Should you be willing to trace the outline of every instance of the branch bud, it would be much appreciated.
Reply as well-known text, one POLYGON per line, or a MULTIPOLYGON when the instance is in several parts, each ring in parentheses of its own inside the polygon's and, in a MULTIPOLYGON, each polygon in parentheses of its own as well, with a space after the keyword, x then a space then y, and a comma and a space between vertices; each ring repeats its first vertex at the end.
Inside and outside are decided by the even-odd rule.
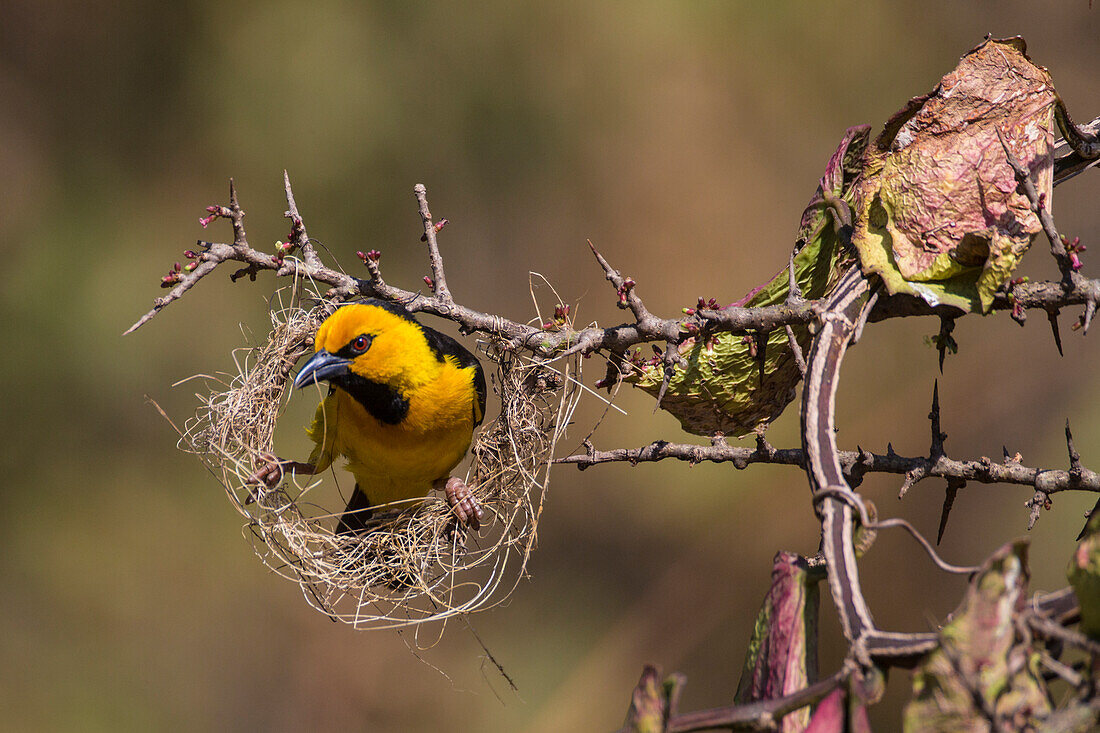
MULTIPOLYGON (((439 233, 449 222, 446 218, 442 218, 437 222, 433 224, 433 229, 435 233, 439 233)), ((427 234, 421 236, 420 241, 425 242, 427 241, 427 234)))

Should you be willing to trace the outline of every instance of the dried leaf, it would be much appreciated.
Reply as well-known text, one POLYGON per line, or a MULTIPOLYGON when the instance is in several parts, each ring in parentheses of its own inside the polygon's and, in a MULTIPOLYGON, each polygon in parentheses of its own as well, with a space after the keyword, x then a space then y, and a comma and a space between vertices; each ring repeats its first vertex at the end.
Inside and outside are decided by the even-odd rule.
POLYGON ((625 722, 625 728, 633 733, 664 733, 669 717, 673 713, 685 682, 683 674, 673 673, 661 682, 659 669, 647 664, 633 693, 631 703, 625 722))
MULTIPOLYGON (((805 688, 817 679, 817 632, 819 599, 818 580, 809 570, 803 558, 792 552, 779 552, 774 559, 771 587, 759 612, 735 698, 737 704, 781 697, 805 688)), ((809 710, 804 708, 785 716, 779 730, 786 732, 802 731, 809 721, 809 710)))
POLYGON ((865 270, 880 275, 891 293, 902 292, 920 296, 933 305, 943 303, 963 309, 989 311, 995 292, 1006 282, 1041 227, 1026 197, 1016 191, 1017 183, 998 135, 999 131, 1015 158, 1029 169, 1041 198, 1049 204, 1052 189, 1055 91, 1048 72, 1029 61, 1023 39, 989 40, 961 58, 960 63, 928 96, 914 99, 890 121, 868 153, 864 178, 858 185, 858 215, 853 239, 865 270))
POLYGON ((942 631, 942 646, 928 656, 914 674, 914 695, 904 712, 904 730, 908 733, 941 733, 959 731, 988 731, 990 717, 1011 722, 1016 730, 1035 724, 1049 714, 1051 707, 1038 667, 1038 653, 1029 646, 1017 643, 1015 617, 1025 603, 1028 574, 1026 563, 1027 542, 1021 540, 1004 546, 990 558, 970 584, 962 604, 942 631))
POLYGON ((659 679, 659 672, 653 665, 646 665, 632 696, 631 704, 626 717, 625 727, 633 733, 662 733, 665 729, 665 701, 662 686, 659 679))
POLYGON ((1100 640, 1100 511, 1093 511, 1082 533, 1082 538, 1068 566, 1067 575, 1079 602, 1081 619, 1080 630, 1091 638, 1100 640))
POLYGON ((838 687, 821 701, 815 710, 809 724, 805 729, 805 733, 846 733, 846 727, 847 717, 845 708, 846 692, 842 687, 838 687))

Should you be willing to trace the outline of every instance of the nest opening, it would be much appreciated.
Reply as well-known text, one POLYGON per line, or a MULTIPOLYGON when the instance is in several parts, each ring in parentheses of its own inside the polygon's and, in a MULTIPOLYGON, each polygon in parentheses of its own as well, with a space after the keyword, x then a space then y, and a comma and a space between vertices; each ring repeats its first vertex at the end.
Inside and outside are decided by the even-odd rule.
POLYGON ((326 615, 359 628, 388 628, 415 625, 492 607, 506 600, 524 575, 546 495, 552 454, 579 400, 579 360, 542 364, 522 356, 490 336, 477 347, 501 408, 496 418, 481 427, 471 446, 466 481, 487 515, 480 530, 474 533, 457 524, 448 503, 434 492, 423 500, 374 511, 367 523, 369 531, 356 535, 335 534, 336 519, 343 509, 322 500, 324 475, 310 477, 308 484, 289 475, 275 490, 245 482, 272 450, 276 421, 287 403, 290 378, 297 360, 312 350, 312 336, 337 305, 316 297, 310 307, 295 297, 290 304, 270 308, 272 327, 264 343, 234 351, 237 374, 201 378, 205 384, 196 413, 186 423, 179 442, 180 449, 199 456, 223 486, 232 505, 246 520, 245 529, 258 556, 274 572, 299 584, 307 603, 326 615))

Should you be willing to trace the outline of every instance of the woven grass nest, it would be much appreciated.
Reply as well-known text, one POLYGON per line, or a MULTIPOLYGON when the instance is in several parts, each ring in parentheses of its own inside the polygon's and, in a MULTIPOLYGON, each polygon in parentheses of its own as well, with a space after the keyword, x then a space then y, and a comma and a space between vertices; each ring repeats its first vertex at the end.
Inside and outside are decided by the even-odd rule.
MULTIPOLYGON (((219 480, 233 506, 247 521, 245 529, 259 558, 274 572, 298 583, 308 603, 322 613, 360 629, 401 627, 436 621, 498 605, 507 598, 524 575, 548 487, 549 461, 579 399, 579 362, 546 364, 530 361, 492 339, 478 342, 478 351, 500 405, 499 415, 480 429, 471 448, 466 480, 487 515, 476 534, 456 525, 446 500, 434 494, 422 502, 374 515, 370 531, 359 536, 334 534, 334 527, 354 480, 341 469, 305 480, 288 477, 273 491, 245 481, 272 448, 276 422, 287 402, 289 381, 299 358, 312 350, 312 334, 337 305, 317 298, 270 309, 272 328, 264 344, 239 349, 233 354, 238 373, 202 378, 208 391, 197 395, 200 403, 195 415, 186 422, 178 447, 199 457, 219 480), (333 477, 343 493, 332 490, 333 477)), ((308 399, 308 390, 296 397, 308 399)))

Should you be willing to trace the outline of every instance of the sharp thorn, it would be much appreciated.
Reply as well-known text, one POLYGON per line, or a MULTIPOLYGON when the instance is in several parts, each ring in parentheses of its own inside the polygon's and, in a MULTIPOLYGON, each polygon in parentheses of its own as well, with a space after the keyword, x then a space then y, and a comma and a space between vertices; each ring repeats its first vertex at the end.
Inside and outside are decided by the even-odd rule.
POLYGON ((937 535, 936 545, 940 544, 946 528, 949 515, 960 488, 965 487, 965 481, 962 481, 949 479, 946 486, 944 502, 942 507, 940 520, 937 535))
POLYGON ((1047 311, 1048 320, 1050 324, 1055 343, 1060 356, 1064 356, 1058 320, 1058 310, 1047 311))
POLYGON ((1080 454, 1076 449, 1068 418, 1067 417, 1065 431, 1068 452, 1072 471, 1080 472, 1081 468, 1080 454))
POLYGON ((653 411, 655 414, 661 406, 662 401, 668 389, 672 376, 666 373, 656 399, 656 403, 653 411))
POLYGON ((758 331, 754 337, 757 343, 759 374, 759 381, 762 386, 766 377, 766 353, 768 341, 768 332, 758 331))
POLYGON ((898 499, 902 499, 915 484, 916 484, 920 477, 914 474, 912 470, 906 474, 902 485, 899 490, 898 499))

